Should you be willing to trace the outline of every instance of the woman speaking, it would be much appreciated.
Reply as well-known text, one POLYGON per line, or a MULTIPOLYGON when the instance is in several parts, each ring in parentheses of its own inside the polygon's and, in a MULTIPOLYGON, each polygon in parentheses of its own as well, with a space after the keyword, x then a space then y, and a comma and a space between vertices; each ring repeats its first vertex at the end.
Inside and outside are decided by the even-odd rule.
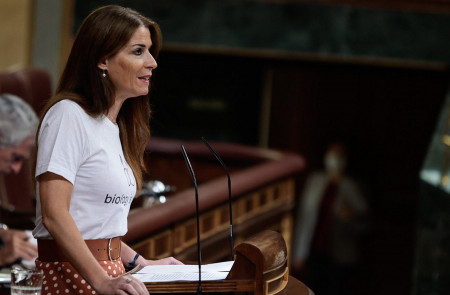
POLYGON ((144 284, 128 275, 124 275, 124 265, 182 264, 172 257, 154 261, 145 259, 121 241, 121 237, 127 232, 127 218, 132 200, 141 186, 144 167, 143 153, 150 136, 149 124, 150 112, 148 95, 152 71, 157 67, 156 58, 161 45, 161 33, 157 24, 133 10, 114 5, 100 8, 92 12, 83 22, 78 32, 55 95, 45 106, 37 134, 37 147, 35 173, 37 196, 37 220, 33 234, 38 240, 39 257, 36 262, 37 268, 44 270, 43 294, 148 294, 144 284))

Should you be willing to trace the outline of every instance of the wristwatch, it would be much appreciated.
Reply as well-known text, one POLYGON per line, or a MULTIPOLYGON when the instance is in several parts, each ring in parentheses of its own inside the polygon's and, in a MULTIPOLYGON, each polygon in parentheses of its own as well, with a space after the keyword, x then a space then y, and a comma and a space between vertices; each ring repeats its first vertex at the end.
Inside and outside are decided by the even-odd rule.
POLYGON ((9 228, 6 224, 2 223, 0 223, 0 230, 3 229, 4 230, 8 230, 9 228))

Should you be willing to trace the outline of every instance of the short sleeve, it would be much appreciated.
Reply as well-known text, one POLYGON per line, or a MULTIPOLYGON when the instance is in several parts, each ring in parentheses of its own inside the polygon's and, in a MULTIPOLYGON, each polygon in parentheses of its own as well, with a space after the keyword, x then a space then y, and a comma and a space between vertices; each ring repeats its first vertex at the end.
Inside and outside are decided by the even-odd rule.
POLYGON ((45 116, 40 128, 38 138, 38 147, 35 178, 46 172, 51 172, 62 176, 73 184, 78 170, 84 158, 84 150, 86 138, 86 134, 82 119, 86 115, 80 106, 73 101, 63 100, 52 106, 45 116))

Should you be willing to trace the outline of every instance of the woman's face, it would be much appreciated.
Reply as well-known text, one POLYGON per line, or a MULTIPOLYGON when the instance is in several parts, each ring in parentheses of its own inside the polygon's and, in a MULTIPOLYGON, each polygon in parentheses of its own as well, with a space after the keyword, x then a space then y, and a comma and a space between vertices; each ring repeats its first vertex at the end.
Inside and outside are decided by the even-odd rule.
POLYGON ((149 29, 144 26, 140 26, 134 33, 126 45, 115 55, 102 61, 98 65, 100 69, 107 71, 107 75, 114 85, 116 89, 116 100, 124 100, 130 97, 135 97, 148 94, 149 89, 149 85, 152 74, 152 70, 156 68, 157 64, 150 52, 150 47, 152 46, 152 42, 149 29))

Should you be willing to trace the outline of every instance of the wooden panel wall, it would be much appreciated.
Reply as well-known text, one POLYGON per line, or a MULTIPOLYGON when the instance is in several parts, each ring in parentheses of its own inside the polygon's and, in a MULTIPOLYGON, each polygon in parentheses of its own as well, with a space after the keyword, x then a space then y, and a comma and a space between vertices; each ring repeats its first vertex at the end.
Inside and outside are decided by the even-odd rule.
MULTIPOLYGON (((245 240, 261 231, 270 229, 280 232, 285 240, 289 254, 292 240, 293 222, 292 210, 294 206, 296 191, 294 178, 286 178, 253 191, 238 198, 233 203, 233 215, 234 245, 236 246, 245 240)), ((152 235, 144 240, 132 245, 134 249, 142 255, 152 259, 173 256, 185 263, 195 264, 197 260, 197 241, 196 218, 194 217, 177 223, 152 235)), ((200 214, 199 224, 202 252, 202 263, 209 263, 230 260, 229 235, 229 218, 228 205, 226 203, 200 214)))
POLYGON ((0 1, 0 70, 13 70, 23 68, 29 65, 31 56, 32 26, 33 0, 16 0, 14 1, 0 1))

